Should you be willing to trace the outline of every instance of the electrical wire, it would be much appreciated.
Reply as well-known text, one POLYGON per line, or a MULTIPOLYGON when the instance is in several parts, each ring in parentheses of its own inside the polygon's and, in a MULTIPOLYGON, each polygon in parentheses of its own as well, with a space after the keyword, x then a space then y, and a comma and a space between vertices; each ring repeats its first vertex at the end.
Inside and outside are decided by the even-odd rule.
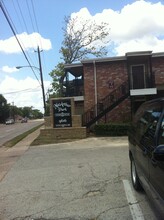
POLYGON ((3 95, 7 95, 17 93, 28 92, 32 92, 37 89, 38 90, 39 91, 34 91, 36 92, 40 91, 38 89, 39 88, 41 87, 39 86, 35 88, 32 88, 21 90, 16 91, 12 92, 3 93, 3 95))
POLYGON ((15 3, 15 1, 12 1, 13 6, 15 11, 18 18, 19 23, 23 31, 22 19, 23 20, 22 18, 21 20, 17 10, 15 3))
MULTIPOLYGON (((46 109, 45 97, 44 90, 42 74, 42 68, 41 63, 39 60, 40 69, 39 67, 40 71, 41 83, 39 80, 33 69, 33 67, 30 62, 28 57, 27 56, 17 35, 15 29, 16 31, 16 27, 14 30, 14 22, 13 24, 11 17, 9 20, 9 14, 7 14, 7 9, 5 12, 5 8, 3 6, 3 1, 1 1, 0 4, 0 6, 5 17, 18 43, 23 53, 23 54, 29 65, 29 66, 33 72, 40 85, 42 89, 44 106, 44 109, 46 109)), ((29 13, 31 21, 34 31, 35 31, 34 25, 32 20, 32 16, 30 12, 30 8, 28 3, 27 0, 26 0, 27 6, 29 13)), ((32 6, 36 25, 37 29, 38 29, 38 28, 35 12, 33 3, 32 1, 32 6)), ((40 53, 39 46, 38 47, 38 57, 40 57, 40 53)), ((22 18, 23 17, 23 13, 21 12, 20 5, 19 7, 21 14, 22 18)), ((27 29, 26 23, 24 19, 23 19, 26 29, 27 29)), ((20 4, 17 1, 18 5, 20 4)), ((19 92, 14 92, 17 93, 19 92)), ((12 94, 14 93, 9 93, 12 94)))
MULTIPOLYGON (((34 19, 36 27, 38 33, 40 33, 37 21, 37 19, 35 11, 36 11, 34 5, 33 0, 31 0, 32 9, 33 11, 34 19)), ((45 57, 44 50, 43 52, 43 61, 45 68, 46 66, 45 57)), ((43 46, 41 40, 40 41, 41 48, 43 48, 43 46)))
POLYGON ((34 19, 37 31, 39 34, 39 30, 37 22, 36 15, 34 7, 33 0, 31 0, 31 3, 34 16, 34 19))
MULTIPOLYGON (((8 19, 10 22, 12 26, 15 31, 15 33, 19 33, 18 32, 14 24, 14 22, 13 22, 11 17, 6 7, 5 6, 4 2, 3 1, 4 0, 1 0, 3 4, 3 7, 6 14, 8 18, 8 19)), ((31 63, 32 61, 27 51, 26 53, 28 57, 28 59, 30 59, 31 63)), ((25 46, 23 44, 23 42, 21 42, 22 48, 24 47, 25 48, 25 46)), ((17 37, 18 39, 18 34, 17 37)), ((16 13, 17 13, 17 12, 16 11, 16 13)), ((19 40, 20 42, 20 39, 19 40)))
POLYGON ((34 32, 35 32, 35 27, 34 26, 32 17, 30 8, 28 2, 28 0, 26 0, 26 3, 29 15, 31 22, 34 32))
MULTIPOLYGON (((29 35, 29 32, 24 18, 20 5, 18 1, 18 0, 17 1, 17 7, 19 10, 19 14, 18 12, 15 5, 14 1, 12 1, 12 2, 14 6, 15 11, 19 22, 22 30, 23 30, 22 32, 24 32, 24 28, 23 27, 24 24, 27 34, 28 33, 29 35), (23 22, 23 25, 22 25, 22 21, 23 22)), ((27 51, 25 52, 27 53, 29 58, 32 63, 33 63, 27 51)), ((33 41, 32 43, 31 38, 29 38, 30 41, 33 46, 33 41)), ((23 43, 22 44, 24 47, 23 43)))
MULTIPOLYGON (((39 29, 36 15, 35 10, 36 12, 34 5, 33 0, 31 0, 31 6, 30 8, 29 1, 30 0, 26 0, 27 7, 28 11, 32 26, 34 32, 36 32, 40 33, 39 29)), ((43 50, 39 51, 44 53, 42 53, 43 57, 42 55, 43 59, 42 58, 44 65, 45 66, 46 66, 45 61, 44 51, 43 50)), ((43 47, 42 42, 40 38, 38 39, 42 50, 43 47)))
MULTIPOLYGON (((28 11, 29 16, 32 26, 32 28, 34 33, 37 32, 35 28, 32 16, 30 8, 28 1, 29 0, 26 0, 26 3, 28 11)), ((33 50, 36 52, 35 50, 37 49, 35 47, 32 47, 36 49, 33 50)), ((35 19, 34 18, 34 20, 35 20, 35 19)), ((39 32, 38 31, 38 33, 39 33, 39 32)), ((35 57, 36 57, 36 56, 35 55, 35 57)))
MULTIPOLYGON (((30 33, 27 26, 26 21, 26 19, 25 19, 23 14, 18 0, 17 1, 17 6, 18 6, 21 17, 21 21, 22 20, 25 27, 27 33, 30 35, 30 33)), ((33 52, 35 50, 34 47, 33 41, 32 40, 30 36, 29 39, 31 43, 31 44, 33 47, 33 52)), ((26 52, 28 55, 28 57, 30 57, 28 53, 27 50, 26 52)), ((30 59, 33 64, 33 60, 32 62, 31 57, 30 59)), ((36 57, 35 55, 35 60, 37 60, 36 57)))
POLYGON ((35 75, 35 71, 34 71, 30 62, 21 44, 17 36, 16 31, 15 31, 11 21, 10 20, 8 15, 4 7, 3 6, 2 2, 4 1, 1 1, 0 3, 0 7, 9 25, 17 41, 17 42, 19 45, 23 53, 23 54, 29 65, 29 66, 33 72, 40 85, 41 85, 41 84, 36 74, 35 75))

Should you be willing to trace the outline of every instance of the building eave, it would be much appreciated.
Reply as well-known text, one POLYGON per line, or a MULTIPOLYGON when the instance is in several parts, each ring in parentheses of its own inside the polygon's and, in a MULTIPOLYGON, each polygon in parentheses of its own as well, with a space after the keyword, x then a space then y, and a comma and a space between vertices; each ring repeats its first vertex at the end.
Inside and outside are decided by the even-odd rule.
POLYGON ((145 56, 151 56, 152 55, 152 51, 135 51, 133 52, 128 52, 124 55, 127 57, 132 57, 145 56))
POLYGON ((128 52, 124 55, 126 56, 120 56, 110 57, 100 58, 88 59, 82 60, 78 63, 66 64, 65 63, 64 68, 67 70, 74 68, 82 68, 83 66, 83 64, 89 64, 94 62, 97 63, 109 62, 120 61, 124 61, 128 59, 128 57, 133 57, 148 56, 152 56, 152 58, 157 57, 164 57, 164 52, 154 53, 151 52, 153 51, 137 51, 133 52, 128 52))
POLYGON ((164 52, 160 52, 158 53, 154 53, 153 52, 152 57, 164 57, 164 52))
POLYGON ((67 69, 74 67, 82 67, 83 66, 82 63, 73 63, 71 64, 66 64, 65 63, 64 68, 67 69))
POLYGON ((116 56, 114 57, 97 58, 84 60, 81 61, 82 64, 86 64, 89 63, 87 64, 95 62, 96 63, 108 62, 117 61, 122 61, 126 60, 126 57, 124 56, 116 56))

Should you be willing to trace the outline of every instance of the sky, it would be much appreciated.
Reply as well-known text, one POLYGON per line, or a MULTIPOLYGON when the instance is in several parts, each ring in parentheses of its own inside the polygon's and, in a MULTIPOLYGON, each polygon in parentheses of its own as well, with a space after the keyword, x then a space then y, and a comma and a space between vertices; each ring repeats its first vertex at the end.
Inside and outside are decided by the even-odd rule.
MULTIPOLYGON (((40 79, 39 65, 37 49, 39 45, 40 51, 45 92, 46 98, 48 90, 51 88, 52 79, 49 74, 61 60, 61 55, 59 52, 63 39, 64 16, 77 16, 80 22, 87 20, 95 21, 96 23, 105 22, 109 30, 109 34, 107 38, 110 42, 106 45, 108 50, 107 57, 121 56, 128 52, 135 51, 141 51, 164 52, 164 0, 159 1, 157 0, 141 0, 137 1, 133 0, 77 0, 26 0, 0 0, 4 8, 25 53, 26 57, 23 53, 5 17, 3 12, 0 7, 0 93, 6 98, 8 103, 20 107, 31 106, 35 109, 38 109, 43 112, 43 100, 40 79), (24 66, 20 69, 17 69, 16 66, 24 66), (33 67, 33 71, 29 66, 29 62, 33 67)), ((81 27, 77 25, 77 29, 81 27)))

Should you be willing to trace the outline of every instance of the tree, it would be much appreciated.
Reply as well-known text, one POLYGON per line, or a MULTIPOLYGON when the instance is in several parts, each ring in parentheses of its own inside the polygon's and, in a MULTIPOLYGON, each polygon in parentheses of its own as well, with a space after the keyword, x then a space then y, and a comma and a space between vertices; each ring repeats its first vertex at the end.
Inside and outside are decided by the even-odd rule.
POLYGON ((4 123, 5 121, 9 116, 10 109, 8 103, 7 105, 7 100, 5 99, 3 95, 0 94, 0 123, 4 123))
POLYGON ((32 107, 24 106, 26 107, 22 107, 20 108, 22 115, 22 117, 26 117, 30 118, 30 116, 32 113, 32 108, 34 107, 30 106, 32 107))
POLYGON ((25 118, 26 117, 31 119, 32 118, 36 118, 34 119, 38 118, 42 118, 43 117, 43 113, 39 112, 41 111, 37 109, 33 109, 33 106, 30 107, 26 106, 24 107, 20 107, 19 109, 21 113, 20 115, 25 118))
POLYGON ((33 109, 31 115, 32 113, 32 117, 36 119, 36 118, 39 119, 43 118, 43 113, 42 113, 37 109, 33 109))
POLYGON ((59 97, 61 94, 61 85, 60 80, 61 82, 61 77, 63 77, 65 73, 64 70, 64 63, 58 63, 58 64, 55 68, 55 69, 50 72, 50 76, 53 78, 52 87, 53 89, 54 87, 54 92, 53 97, 59 97))
POLYGON ((61 95, 59 91, 60 91, 61 86, 65 77, 64 66, 64 64, 69 64, 85 59, 89 56, 100 57, 106 56, 107 54, 106 46, 108 42, 110 41, 106 39, 109 34, 109 29, 107 24, 103 22, 97 25, 95 21, 86 20, 84 19, 80 19, 77 17, 72 18, 68 16, 64 18, 64 22, 65 26, 63 28, 64 39, 60 50, 62 62, 58 63, 54 70, 51 71, 50 75, 53 79, 52 88, 54 89, 54 93, 58 95, 58 96, 61 95))
POLYGON ((100 57, 105 56, 107 55, 106 44, 110 41, 105 38, 109 35, 109 31, 107 23, 102 22, 98 24, 97 25, 95 21, 87 20, 83 20, 85 19, 79 20, 78 16, 74 18, 67 17, 66 16, 64 20, 65 22, 65 27, 63 28, 64 38, 60 52, 62 54, 62 58, 67 65, 67 63, 69 64, 87 58, 88 55, 92 55, 96 57, 100 57))

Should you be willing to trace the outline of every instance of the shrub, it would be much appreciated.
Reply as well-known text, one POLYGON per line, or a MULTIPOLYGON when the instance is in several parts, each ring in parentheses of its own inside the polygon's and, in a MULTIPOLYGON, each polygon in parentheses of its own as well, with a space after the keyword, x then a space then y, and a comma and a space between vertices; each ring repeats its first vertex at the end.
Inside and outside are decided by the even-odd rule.
POLYGON ((109 124, 103 124, 95 125, 94 129, 95 135, 100 136, 126 136, 128 132, 130 125, 131 124, 115 123, 111 123, 109 124))

